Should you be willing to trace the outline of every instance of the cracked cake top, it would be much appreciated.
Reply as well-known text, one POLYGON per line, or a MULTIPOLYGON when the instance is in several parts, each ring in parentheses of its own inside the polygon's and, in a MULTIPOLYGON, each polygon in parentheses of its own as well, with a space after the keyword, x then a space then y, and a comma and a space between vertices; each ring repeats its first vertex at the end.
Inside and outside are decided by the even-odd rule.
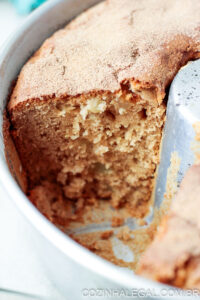
POLYGON ((18 103, 33 99, 43 99, 73 96, 94 91, 118 91, 123 83, 131 80, 133 90, 143 88, 154 88, 156 101, 161 101, 164 96, 165 89, 181 66, 185 64, 189 59, 200 57, 200 0, 107 0, 88 10, 78 17, 63 29, 56 32, 53 36, 46 40, 42 46, 25 65, 20 74, 9 104, 9 109, 15 108, 18 103))

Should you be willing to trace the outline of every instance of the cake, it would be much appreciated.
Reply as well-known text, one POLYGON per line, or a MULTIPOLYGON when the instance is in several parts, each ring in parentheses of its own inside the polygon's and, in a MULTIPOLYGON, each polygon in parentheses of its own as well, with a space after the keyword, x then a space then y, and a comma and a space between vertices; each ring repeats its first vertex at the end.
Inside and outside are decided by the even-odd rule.
POLYGON ((159 228, 159 230, 153 242, 148 248, 141 258, 140 264, 138 268, 138 273, 146 277, 165 283, 175 285, 175 286, 187 289, 200 289, 200 221, 199 217, 200 197, 200 165, 193 165, 187 172, 182 182, 179 190, 173 201, 172 205, 168 214, 163 220, 159 228))
MULTIPOLYGON (((200 57, 200 0, 106 0, 85 12, 45 41, 41 47, 22 68, 7 106, 7 118, 10 123, 9 132, 12 138, 22 165, 22 171, 27 179, 26 193, 33 203, 54 223, 66 224, 71 212, 68 204, 72 202, 77 213, 87 203, 95 203, 101 200, 111 203, 114 210, 126 207, 131 217, 143 218, 147 213, 153 190, 157 165, 159 161, 159 154, 166 109, 167 89, 179 69, 189 61, 200 57)), ((4 130, 6 148, 9 153, 6 135, 9 130, 4 130)))

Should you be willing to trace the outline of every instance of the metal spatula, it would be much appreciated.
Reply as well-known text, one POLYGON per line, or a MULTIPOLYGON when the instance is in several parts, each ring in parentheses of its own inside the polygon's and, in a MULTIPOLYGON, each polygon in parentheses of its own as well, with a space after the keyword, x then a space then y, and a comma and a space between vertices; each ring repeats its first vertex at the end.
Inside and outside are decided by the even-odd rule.
POLYGON ((196 60, 195 62, 190 62, 180 70, 171 85, 167 105, 167 110, 166 121, 163 136, 160 164, 158 169, 158 173, 155 192, 155 201, 154 203, 155 207, 159 207, 163 200, 166 189, 167 172, 170 165, 170 158, 175 151, 180 159, 180 166, 177 179, 180 183, 189 166, 195 163, 195 154, 191 147, 195 141, 195 135, 194 125, 200 121, 200 60, 196 60))

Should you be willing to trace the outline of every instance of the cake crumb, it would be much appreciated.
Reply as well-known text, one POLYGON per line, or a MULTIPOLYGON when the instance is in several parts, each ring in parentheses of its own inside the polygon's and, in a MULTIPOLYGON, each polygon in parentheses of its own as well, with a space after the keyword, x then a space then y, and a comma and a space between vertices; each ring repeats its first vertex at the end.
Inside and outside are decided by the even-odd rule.
POLYGON ((126 227, 121 228, 117 234, 117 237, 121 240, 125 241, 129 241, 132 237, 131 236, 131 231, 128 226, 124 226, 126 227))
POLYGON ((104 239, 105 240, 110 238, 113 234, 113 230, 107 230, 109 231, 104 231, 101 235, 101 239, 104 239))
POLYGON ((194 164, 199 164, 200 162, 200 122, 197 122, 193 124, 193 128, 195 132, 195 137, 191 144, 191 150, 193 151, 194 155, 194 164))
POLYGON ((102 101, 98 98, 92 98, 87 101, 87 105, 82 107, 80 113, 84 121, 88 115, 89 112, 96 114, 97 113, 101 113, 105 111, 106 107, 106 102, 102 101))
POLYGON ((172 199, 175 195, 177 191, 178 187, 178 184, 177 177, 180 167, 181 160, 177 152, 176 151, 171 153, 170 165, 167 172, 167 173, 166 192, 164 196, 167 201, 169 201, 169 205, 170 204, 172 199))
POLYGON ((124 223, 124 219, 119 217, 113 216, 112 219, 112 227, 118 227, 123 225, 124 223))
POLYGON ((147 221, 144 219, 138 219, 137 222, 138 225, 141 226, 146 226, 147 225, 147 221))

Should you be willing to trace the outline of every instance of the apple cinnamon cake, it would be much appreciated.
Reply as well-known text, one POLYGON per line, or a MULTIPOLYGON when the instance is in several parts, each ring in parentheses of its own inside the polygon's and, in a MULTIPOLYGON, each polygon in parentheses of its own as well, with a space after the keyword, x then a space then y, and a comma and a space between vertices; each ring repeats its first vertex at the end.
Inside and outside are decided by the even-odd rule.
MULTIPOLYGON (((45 41, 41 47, 22 68, 7 106, 7 117, 10 123, 9 131, 16 147, 27 181, 26 193, 34 204, 52 221, 66 222, 68 215, 68 202, 76 203, 76 209, 84 206, 87 202, 91 203, 102 200, 109 201, 115 210, 126 206, 131 216, 143 217, 147 212, 153 189, 160 148, 163 127, 165 119, 167 88, 180 68, 189 61, 200 57, 200 0, 106 0, 85 12, 45 41)), ((5 132, 5 145, 9 144, 5 132)))

